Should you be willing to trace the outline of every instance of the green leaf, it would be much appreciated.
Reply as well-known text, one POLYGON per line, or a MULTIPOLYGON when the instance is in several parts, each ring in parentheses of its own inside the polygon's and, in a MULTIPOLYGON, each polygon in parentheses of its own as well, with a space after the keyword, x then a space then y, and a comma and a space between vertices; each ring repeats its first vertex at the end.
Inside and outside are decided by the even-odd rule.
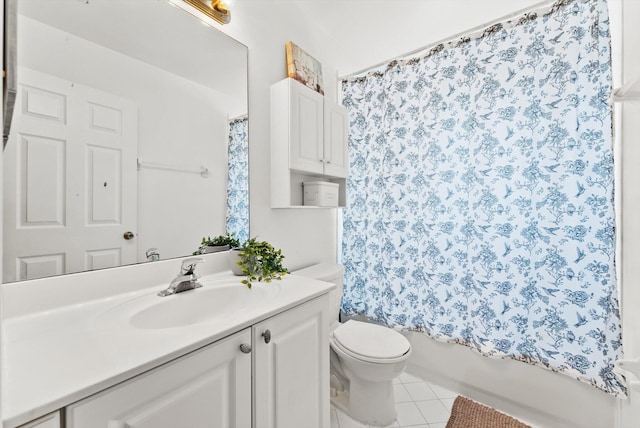
POLYGON ((241 282, 250 288, 253 281, 270 283, 272 279, 281 279, 282 275, 289 273, 287 269, 283 267, 282 262, 284 258, 280 249, 275 249, 270 243, 263 241, 259 241, 255 238, 251 238, 240 246, 239 259, 237 264, 241 266, 243 274, 247 277, 241 282))

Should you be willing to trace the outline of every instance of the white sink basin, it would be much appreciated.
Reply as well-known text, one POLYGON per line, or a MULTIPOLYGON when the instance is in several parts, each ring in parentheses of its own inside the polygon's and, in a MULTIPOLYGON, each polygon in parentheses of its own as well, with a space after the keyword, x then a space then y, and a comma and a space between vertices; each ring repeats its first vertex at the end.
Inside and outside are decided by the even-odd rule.
POLYGON ((239 282, 231 284, 205 285, 201 288, 163 297, 154 294, 141 296, 111 308, 99 315, 96 321, 96 325, 106 327, 118 324, 124 321, 132 327, 139 329, 156 329, 177 328, 210 321, 222 317, 228 317, 236 311, 249 308, 274 297, 280 293, 280 285, 276 283, 262 284, 256 284, 250 289, 239 282))

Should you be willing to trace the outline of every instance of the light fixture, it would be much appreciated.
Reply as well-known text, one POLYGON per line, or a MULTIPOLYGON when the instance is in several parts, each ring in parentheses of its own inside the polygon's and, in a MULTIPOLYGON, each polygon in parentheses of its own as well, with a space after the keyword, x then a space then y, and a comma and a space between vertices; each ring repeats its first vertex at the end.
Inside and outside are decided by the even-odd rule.
POLYGON ((213 19, 221 24, 226 24, 230 22, 231 18, 231 14, 224 1, 220 0, 184 0, 184 1, 209 17, 213 19))

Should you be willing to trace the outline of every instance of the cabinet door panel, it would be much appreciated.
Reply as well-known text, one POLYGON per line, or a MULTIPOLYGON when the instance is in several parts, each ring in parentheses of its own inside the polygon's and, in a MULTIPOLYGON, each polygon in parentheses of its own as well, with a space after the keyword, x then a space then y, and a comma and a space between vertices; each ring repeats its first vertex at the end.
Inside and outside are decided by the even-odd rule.
POLYGON ((348 177, 348 110, 342 106, 325 101, 324 126, 324 143, 325 175, 344 178, 348 177))
POLYGON ((61 423, 60 412, 55 412, 50 414, 43 417, 20 426, 19 428, 61 428, 61 423))
POLYGON ((326 295, 253 326, 254 359, 255 428, 329 428, 329 359, 327 314, 329 301, 326 295), (270 341, 266 344, 263 335, 268 330, 270 334, 270 341))
POLYGON ((296 170, 307 172, 323 174, 323 96, 295 81, 291 81, 289 85, 290 103, 290 141, 291 147, 290 168, 296 170))
POLYGON ((103 427, 108 428, 194 428, 221 427, 251 428, 251 355, 242 353, 239 348, 242 343, 250 343, 251 337, 250 328, 243 331, 107 390, 67 408, 67 428, 103 427))

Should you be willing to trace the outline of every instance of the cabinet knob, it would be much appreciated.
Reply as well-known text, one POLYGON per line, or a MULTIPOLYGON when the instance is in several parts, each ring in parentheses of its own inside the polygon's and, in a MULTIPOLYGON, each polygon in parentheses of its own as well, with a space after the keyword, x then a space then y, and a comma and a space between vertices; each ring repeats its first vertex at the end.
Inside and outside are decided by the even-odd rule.
POLYGON ((270 330, 266 329, 262 334, 263 339, 264 337, 264 341, 265 343, 269 343, 271 340, 271 334, 270 330))
POLYGON ((251 346, 251 345, 242 343, 244 344, 239 345, 241 346, 240 347, 241 352, 245 353, 246 354, 250 353, 252 349, 251 346))

